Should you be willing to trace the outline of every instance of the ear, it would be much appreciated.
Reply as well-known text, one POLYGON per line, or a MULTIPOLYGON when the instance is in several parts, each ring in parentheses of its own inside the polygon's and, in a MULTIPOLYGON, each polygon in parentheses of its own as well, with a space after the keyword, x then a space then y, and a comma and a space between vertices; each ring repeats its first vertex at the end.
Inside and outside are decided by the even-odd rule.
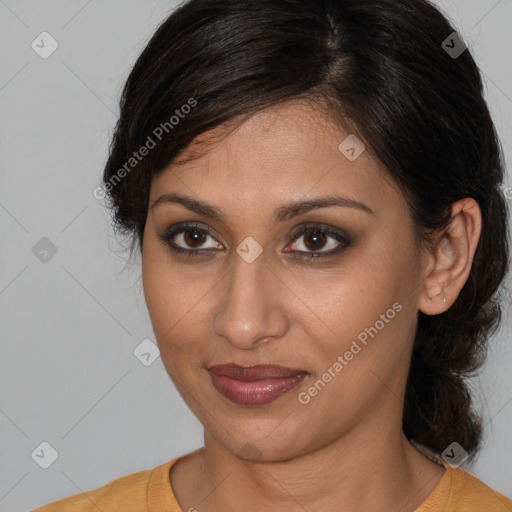
POLYGON ((432 252, 425 253, 425 272, 418 305, 419 310, 428 315, 436 315, 447 311, 455 301, 469 276, 481 231, 481 211, 477 202, 471 198, 464 198, 452 204, 452 215, 448 226, 439 234, 435 248, 432 252))

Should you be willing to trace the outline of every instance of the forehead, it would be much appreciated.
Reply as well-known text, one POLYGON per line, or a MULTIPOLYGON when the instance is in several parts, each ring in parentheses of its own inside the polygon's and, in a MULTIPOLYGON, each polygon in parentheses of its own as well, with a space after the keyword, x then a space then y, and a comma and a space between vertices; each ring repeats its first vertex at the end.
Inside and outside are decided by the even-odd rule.
MULTIPOLYGON (((199 135, 183 150, 173 160, 173 168, 175 172, 191 169, 195 160, 200 160, 202 165, 207 161, 214 161, 222 151, 232 153, 236 151, 240 153, 239 143, 244 142, 243 151, 248 152, 252 146, 264 147, 269 151, 285 156, 287 147, 292 147, 298 143, 306 148, 322 142, 325 130, 338 131, 338 138, 343 131, 331 118, 327 113, 327 106, 319 101, 295 99, 269 107, 252 115, 240 116, 199 135)), ((296 158, 301 156, 295 152, 296 158)), ((266 153, 259 155, 264 158, 266 153)))
POLYGON ((216 204, 225 204, 226 208, 237 201, 243 206, 260 207, 264 204, 279 204, 292 200, 314 198, 320 195, 339 193, 363 202, 374 202, 386 196, 384 186, 391 188, 382 165, 362 146, 354 148, 362 153, 352 161, 339 147, 351 134, 331 120, 322 108, 304 102, 296 101, 271 107, 257 113, 229 132, 225 125, 203 134, 180 154, 178 162, 173 163, 153 178, 151 197, 152 201, 161 193, 182 192, 216 204), (192 155, 192 160, 186 161, 192 155))

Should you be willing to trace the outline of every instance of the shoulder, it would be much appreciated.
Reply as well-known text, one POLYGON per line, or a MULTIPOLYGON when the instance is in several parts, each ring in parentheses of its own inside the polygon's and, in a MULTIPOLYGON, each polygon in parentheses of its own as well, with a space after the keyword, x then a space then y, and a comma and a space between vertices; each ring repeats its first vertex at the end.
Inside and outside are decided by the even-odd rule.
POLYGON ((173 460, 152 469, 144 470, 120 477, 96 489, 78 493, 43 506, 33 510, 30 512, 87 512, 99 509, 103 512, 140 512, 147 504, 148 487, 154 473, 160 473, 172 465, 173 460))
POLYGON ((453 507, 446 510, 456 512, 481 512, 484 510, 487 512, 512 512, 512 500, 488 486, 482 481, 467 471, 461 468, 451 468, 452 476, 452 485, 448 503, 453 507))

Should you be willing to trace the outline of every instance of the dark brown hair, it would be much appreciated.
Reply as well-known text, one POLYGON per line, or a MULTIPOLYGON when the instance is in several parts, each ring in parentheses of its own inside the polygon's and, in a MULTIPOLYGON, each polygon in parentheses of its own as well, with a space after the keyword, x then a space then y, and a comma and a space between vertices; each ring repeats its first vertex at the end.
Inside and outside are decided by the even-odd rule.
POLYGON ((502 150, 482 92, 481 75, 468 48, 456 57, 442 43, 456 31, 444 15, 428 0, 192 0, 183 4, 161 24, 134 65, 122 92, 120 115, 113 138, 103 180, 117 232, 130 237, 132 254, 135 245, 142 246, 152 176, 173 161, 196 137, 215 127, 235 125, 267 107, 298 98, 328 105, 330 116, 365 142, 367 148, 383 163, 390 180, 401 189, 409 205, 418 240, 431 245, 436 231, 447 225, 451 203, 468 196, 477 200, 483 215, 482 234, 469 278, 455 303, 446 313, 430 317, 419 312, 418 326, 406 390, 402 428, 407 437, 439 454, 455 440, 473 457, 480 446, 482 423, 473 410, 466 380, 484 363, 488 339, 499 325, 501 312, 498 290, 508 270, 508 212, 501 188, 504 172, 502 150), (145 156, 134 160, 133 151, 152 146, 145 156))

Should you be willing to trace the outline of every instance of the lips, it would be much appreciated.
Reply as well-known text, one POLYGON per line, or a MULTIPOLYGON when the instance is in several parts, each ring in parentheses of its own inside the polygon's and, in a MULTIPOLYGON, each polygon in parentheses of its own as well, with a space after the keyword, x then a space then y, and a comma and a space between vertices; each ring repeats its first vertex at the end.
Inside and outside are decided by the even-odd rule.
POLYGON ((208 371, 213 384, 217 391, 234 403, 240 405, 253 406, 266 404, 272 402, 290 391, 301 383, 307 376, 309 372, 275 365, 257 365, 245 367, 234 364, 224 364, 209 367, 208 371))

